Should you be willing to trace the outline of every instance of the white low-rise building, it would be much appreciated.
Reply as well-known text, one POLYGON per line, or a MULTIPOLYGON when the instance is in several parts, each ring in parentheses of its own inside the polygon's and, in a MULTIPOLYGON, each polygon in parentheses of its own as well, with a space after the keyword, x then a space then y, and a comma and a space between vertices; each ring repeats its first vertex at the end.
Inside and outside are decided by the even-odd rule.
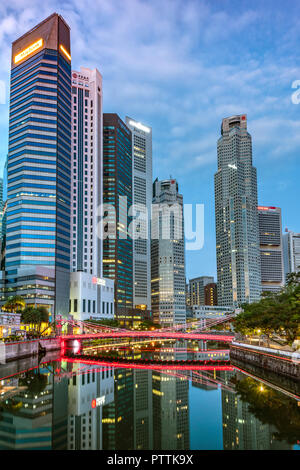
POLYGON ((114 319, 114 281, 106 278, 100 278, 84 272, 76 272, 71 273, 70 288, 70 314, 76 319, 82 321, 90 319, 100 320, 101 319, 114 319))

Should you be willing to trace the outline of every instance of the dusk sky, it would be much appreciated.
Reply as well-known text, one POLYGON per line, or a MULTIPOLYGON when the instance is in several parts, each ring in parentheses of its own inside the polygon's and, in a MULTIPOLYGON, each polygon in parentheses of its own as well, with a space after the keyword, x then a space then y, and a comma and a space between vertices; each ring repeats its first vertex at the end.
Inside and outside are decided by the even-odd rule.
POLYGON ((72 69, 82 66, 99 69, 103 77, 104 112, 117 112, 122 119, 127 115, 152 127, 153 135, 153 178, 176 178, 185 203, 201 203, 205 205, 205 240, 203 250, 186 252, 186 278, 202 275, 216 275, 214 201, 214 174, 217 168, 217 146, 222 118, 235 114, 247 114, 249 131, 252 135, 253 153, 253 164, 257 168, 259 204, 282 207, 283 227, 300 233, 299 209, 300 104, 292 104, 292 83, 300 78, 299 46, 300 42, 300 0, 252 0, 248 1, 238 0, 113 0, 59 1, 12 0, 0 3, 0 79, 6 88, 6 104, 0 103, 0 169, 3 168, 8 142, 8 113, 11 42, 55 11, 62 15, 71 28, 72 69))

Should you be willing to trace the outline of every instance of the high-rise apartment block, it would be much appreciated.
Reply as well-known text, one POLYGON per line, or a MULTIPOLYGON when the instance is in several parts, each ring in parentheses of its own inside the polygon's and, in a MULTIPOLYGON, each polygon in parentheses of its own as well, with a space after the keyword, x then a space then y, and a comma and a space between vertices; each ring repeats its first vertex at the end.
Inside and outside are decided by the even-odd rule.
POLYGON ((114 280, 115 290, 115 314, 118 320, 125 322, 130 321, 133 310, 133 242, 129 231, 132 217, 127 213, 132 204, 132 135, 130 130, 117 114, 104 113, 103 118, 103 180, 104 226, 104 236, 103 245, 103 273, 104 277, 114 280))
POLYGON ((159 181, 156 179, 153 184, 152 222, 151 257, 151 268, 152 312, 154 321, 164 326, 171 326, 175 324, 186 322, 185 279, 184 227, 183 216, 183 197, 178 191, 178 183, 175 179, 159 181))
POLYGON ((152 129, 145 125, 126 116, 126 124, 132 133, 132 192, 133 194, 132 201, 134 205, 134 215, 138 216, 135 231, 139 236, 133 240, 133 306, 142 310, 151 310, 151 239, 150 226, 152 195, 152 129))
POLYGON ((283 258, 282 237, 281 214, 281 209, 273 206, 258 206, 259 232, 260 247, 261 267, 261 282, 262 292, 267 291, 275 292, 280 290, 284 284, 284 271, 283 258))
POLYGON ((9 148, 8 153, 6 255, 5 264, 7 289, 10 295, 21 294, 29 304, 46 306, 52 314, 68 315, 69 307, 70 252, 71 134, 71 76, 70 29, 62 17, 54 13, 21 37, 12 43, 9 128, 9 148))
POLYGON ((102 236, 102 227, 99 209, 102 203, 103 181, 103 129, 102 106, 102 77, 98 70, 81 67, 79 71, 72 71, 72 121, 71 196, 71 249, 70 312, 76 318, 82 320, 90 318, 114 318, 114 280, 103 278, 102 261, 103 257, 102 236))
POLYGON ((215 175, 215 204, 217 271, 218 283, 218 305, 237 305, 258 300, 261 293, 261 277, 257 204, 257 180, 256 169, 252 164, 252 145, 251 136, 247 131, 247 115, 238 115, 223 119, 221 129, 221 137, 218 141, 218 170, 215 175))

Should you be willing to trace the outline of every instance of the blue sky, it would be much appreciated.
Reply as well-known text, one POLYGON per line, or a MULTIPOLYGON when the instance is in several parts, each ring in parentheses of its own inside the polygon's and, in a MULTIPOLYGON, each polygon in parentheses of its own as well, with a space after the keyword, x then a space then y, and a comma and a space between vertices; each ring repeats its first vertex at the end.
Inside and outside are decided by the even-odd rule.
POLYGON ((300 232, 299 209, 300 105, 293 104, 291 100, 293 82, 300 79, 299 47, 300 41, 300 4, 298 0, 238 0, 105 0, 65 1, 11 0, 0 4, 0 78, 6 85, 6 104, 0 104, 0 170, 3 166, 7 148, 8 98, 11 42, 54 11, 61 13, 71 27, 72 43, 72 67, 77 70, 80 66, 97 67, 103 75, 104 112, 116 112, 123 118, 128 115, 151 126, 153 130, 153 177, 167 178, 171 175, 178 180, 185 203, 201 203, 205 205, 205 245, 200 251, 189 251, 186 255, 186 278, 207 274, 216 275, 215 245, 214 198, 213 177, 217 167, 216 146, 222 118, 234 114, 248 113, 248 129, 253 139, 253 161, 258 173, 259 204, 282 207, 283 227, 300 232))

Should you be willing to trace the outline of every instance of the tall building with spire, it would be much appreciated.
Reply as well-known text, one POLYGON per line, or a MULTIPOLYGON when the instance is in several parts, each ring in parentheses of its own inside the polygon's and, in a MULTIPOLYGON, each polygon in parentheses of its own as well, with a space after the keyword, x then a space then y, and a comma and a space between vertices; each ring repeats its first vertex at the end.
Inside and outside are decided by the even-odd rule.
POLYGON ((247 131, 247 115, 236 115, 222 120, 221 133, 217 146, 218 156, 218 169, 215 175, 215 210, 216 232, 217 273, 218 283, 218 305, 236 305, 253 302, 260 298, 261 290, 261 275, 259 241, 259 231, 257 207, 257 178, 256 169, 252 164, 252 141, 251 136, 247 131))

